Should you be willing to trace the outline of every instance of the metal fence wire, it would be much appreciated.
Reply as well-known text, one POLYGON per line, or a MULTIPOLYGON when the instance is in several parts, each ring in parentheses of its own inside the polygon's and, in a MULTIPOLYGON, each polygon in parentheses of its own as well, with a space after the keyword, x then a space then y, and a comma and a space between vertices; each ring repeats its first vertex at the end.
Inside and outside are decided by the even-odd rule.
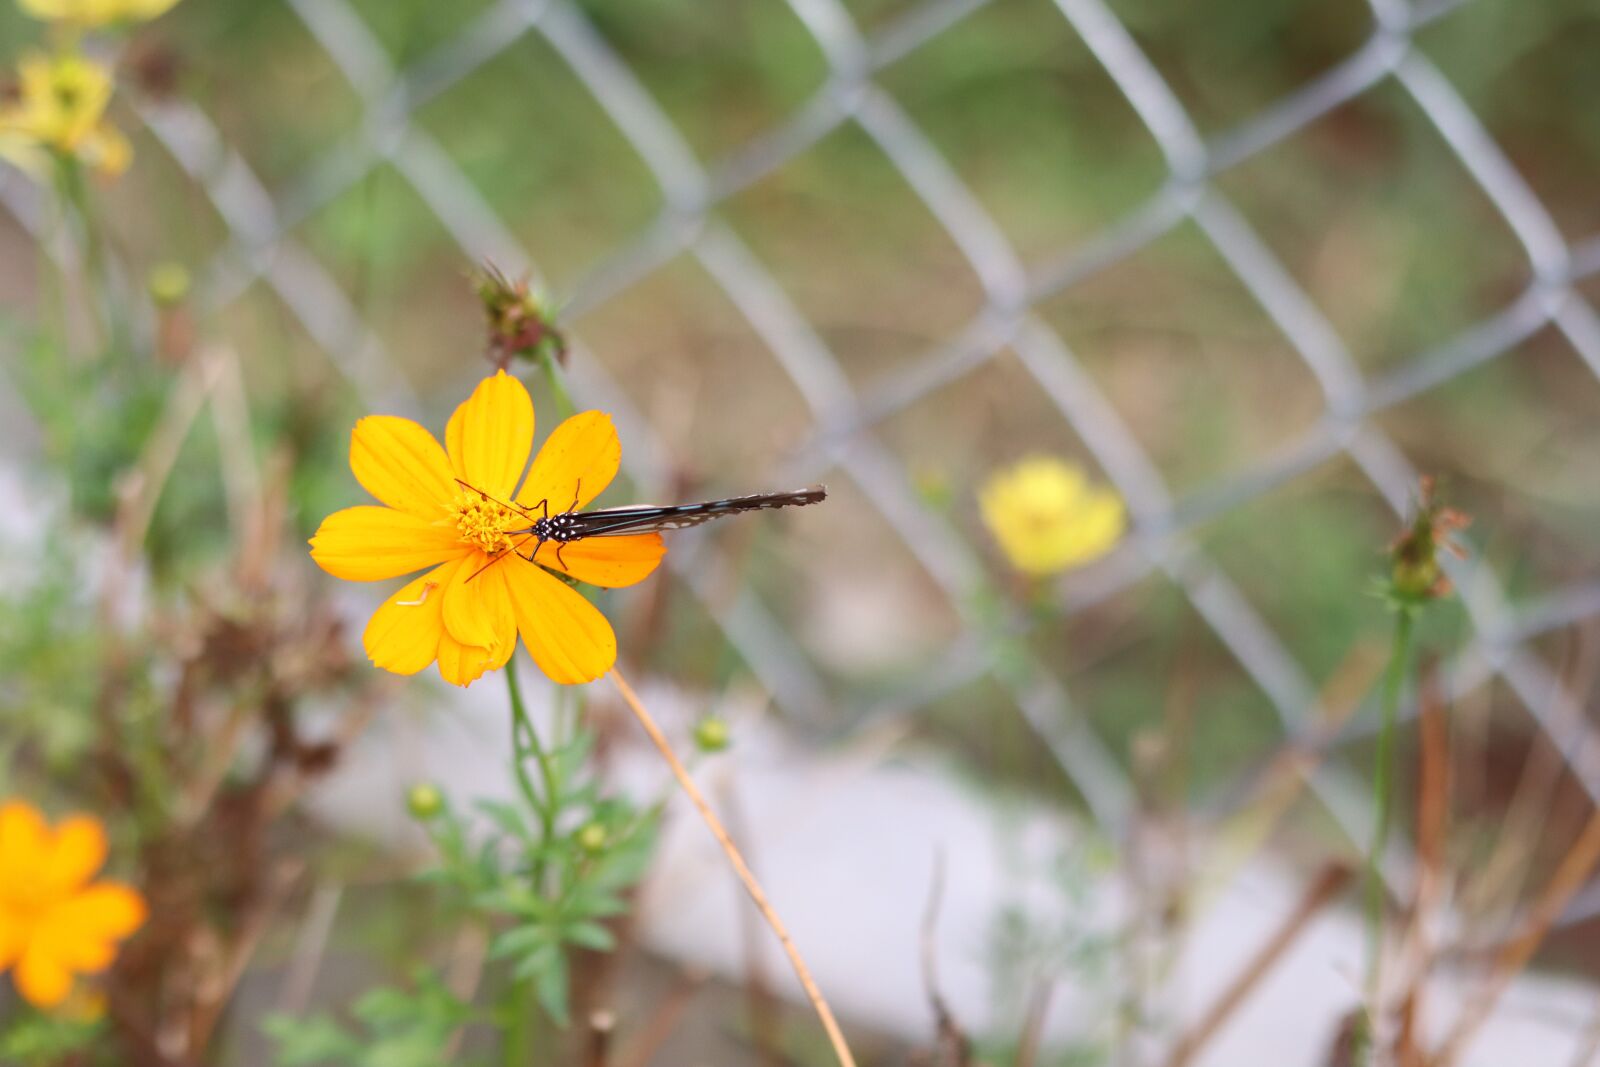
MULTIPOLYGON (((1198 524, 1256 499, 1343 455, 1400 515, 1411 507, 1418 473, 1373 416, 1509 353, 1537 332, 1553 327, 1600 376, 1600 320, 1577 284, 1600 273, 1600 235, 1569 244, 1541 202, 1413 35, 1462 4, 1371 0, 1371 35, 1346 58, 1221 136, 1204 138, 1178 94, 1103 0, 1056 0, 1055 7, 1113 80, 1160 149, 1168 176, 1155 194, 1100 232, 1030 267, 974 193, 877 76, 884 68, 961 24, 991 0, 928 0, 864 34, 840 0, 786 0, 826 59, 830 75, 801 107, 714 162, 700 159, 634 70, 572 0, 498 0, 421 58, 399 70, 373 29, 347 0, 284 0, 361 99, 360 133, 331 146, 282 191, 270 191, 202 109, 179 98, 138 103, 140 119, 213 203, 230 236, 201 281, 210 308, 222 309, 260 282, 271 288, 370 409, 415 413, 418 405, 379 335, 295 230, 382 165, 393 167, 469 257, 538 276, 537 264, 457 162, 415 118, 419 109, 534 34, 558 54, 650 171, 665 207, 570 294, 576 392, 617 416, 630 475, 644 487, 664 484, 659 438, 596 358, 585 358, 583 318, 680 255, 693 258, 743 316, 809 409, 812 437, 773 476, 775 486, 832 472, 855 483, 960 615, 968 614, 980 581, 981 552, 921 497, 904 463, 881 441, 881 424, 1009 351, 1083 442, 1130 507, 1132 534, 1092 583, 1061 586, 1062 610, 1077 612, 1155 575, 1172 582, 1269 701, 1289 738, 1308 737, 1323 716, 1317 690, 1278 634, 1192 534, 1198 524), (1363 373, 1325 314, 1215 180, 1356 98, 1388 82, 1415 103, 1521 243, 1533 279, 1519 297, 1445 342, 1376 373, 1363 373), (1306 434, 1201 490, 1175 495, 1120 413, 1037 305, 1119 264, 1191 221, 1287 341, 1321 389, 1322 413, 1306 434), (983 307, 958 330, 865 389, 854 386, 815 325, 718 209, 835 131, 851 125, 868 138, 952 239, 983 287, 983 307)), ((1594 800, 1600 801, 1600 753, 1575 691, 1532 647, 1540 637, 1600 614, 1600 577, 1515 605, 1487 564, 1454 569, 1473 634, 1444 674, 1453 697, 1501 679, 1594 800)), ((1054 673, 1039 661, 993 663, 983 640, 966 632, 935 660, 916 689, 876 711, 904 716, 984 677, 1007 694, 1108 830, 1127 824, 1133 799, 1128 777, 1054 673)), ((831 693, 815 662, 747 585, 730 598, 714 543, 666 557, 779 706, 800 720, 824 720, 831 693)), ((1312 782, 1317 796, 1357 844, 1371 835, 1365 787, 1347 771, 1324 762, 1312 782)), ((39 219, 29 188, 16 179, 0 182, 5 202, 26 225, 39 219)), ((1600 895, 1588 894, 1566 916, 1569 922, 1600 912, 1600 895)), ((1396 852, 1390 877, 1402 873, 1407 857, 1396 852)))

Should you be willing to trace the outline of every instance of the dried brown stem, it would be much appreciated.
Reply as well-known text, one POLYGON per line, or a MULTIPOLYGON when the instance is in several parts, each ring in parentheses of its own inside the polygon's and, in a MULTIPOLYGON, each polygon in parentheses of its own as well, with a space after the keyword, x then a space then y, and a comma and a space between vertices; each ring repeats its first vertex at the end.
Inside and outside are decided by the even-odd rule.
POLYGON ((620 694, 668 765, 679 785, 695 807, 727 857, 736 875, 777 937, 828 1037, 841 1067, 855 1067, 855 1060, 833 1014, 787 930, 771 905, 764 891, 742 855, 652 717, 619 671, 612 669, 611 676, 620 694))
POLYGON ((1182 1067, 1191 1062, 1204 1046, 1220 1029, 1306 928, 1310 921, 1346 887, 1354 872, 1348 866, 1336 863, 1326 866, 1276 932, 1239 973, 1195 1026, 1179 1040, 1166 1061, 1166 1067, 1182 1067))
POLYGON ((1519 932, 1503 945, 1492 966, 1488 983, 1469 1004, 1431 1061, 1432 1067, 1449 1067, 1456 1062, 1484 1023, 1515 976, 1524 968, 1572 897, 1587 881, 1600 862, 1600 811, 1596 809, 1527 915, 1519 932))

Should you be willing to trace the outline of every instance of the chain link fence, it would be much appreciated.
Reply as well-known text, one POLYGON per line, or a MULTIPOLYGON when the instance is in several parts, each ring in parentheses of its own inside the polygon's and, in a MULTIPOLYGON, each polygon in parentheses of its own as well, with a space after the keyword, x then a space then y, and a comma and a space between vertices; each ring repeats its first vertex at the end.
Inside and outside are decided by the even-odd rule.
MULTIPOLYGON (((1054 255, 1029 263, 913 116, 880 83, 879 73, 933 39, 953 33, 991 0, 928 0, 863 33, 840 0, 787 0, 829 66, 820 88, 786 118, 706 162, 580 5, 564 0, 501 0, 477 12, 447 41, 400 67, 360 12, 345 0, 285 0, 361 101, 360 130, 323 151, 284 188, 269 190, 204 109, 176 97, 137 105, 150 132, 205 192, 227 229, 227 244, 201 276, 206 306, 220 311, 259 283, 270 288, 371 410, 420 413, 381 335, 297 231, 320 210, 385 165, 402 177, 467 258, 539 277, 539 265, 417 112, 532 36, 560 56, 655 179, 663 206, 656 218, 565 295, 577 350, 572 370, 579 399, 616 414, 630 476, 645 489, 665 487, 671 458, 647 417, 584 345, 586 318, 679 256, 692 258, 745 319, 808 410, 809 436, 770 477, 774 488, 829 475, 849 479, 968 625, 909 688, 870 705, 873 718, 909 715, 981 679, 993 683, 1029 723, 1102 824, 1114 834, 1128 823, 1134 800, 1128 774, 1049 665, 1036 658, 996 663, 971 611, 983 574, 982 549, 923 498, 907 465, 881 438, 882 426, 1009 351, 1090 452, 1130 507, 1131 535, 1110 560, 1056 590, 1063 612, 1083 612, 1156 575, 1176 587, 1273 707, 1286 739, 1306 742, 1325 718, 1317 686, 1272 626, 1194 536, 1200 524, 1252 502, 1344 456, 1401 516, 1409 510, 1419 475, 1376 416, 1511 352, 1536 333, 1553 328, 1600 376, 1600 319, 1579 284, 1600 273, 1600 235, 1572 244, 1414 35, 1462 4, 1371 0, 1371 35, 1345 59, 1220 136, 1204 137, 1173 87, 1103 0, 1057 0, 1054 7, 1115 83, 1160 150, 1167 176, 1157 191, 1110 225, 1054 255), (1516 299, 1446 341, 1375 372, 1362 369, 1324 313, 1217 180, 1378 86, 1396 88, 1418 107, 1515 235, 1533 280, 1516 299), (1217 482, 1176 493, 1119 410, 1038 305, 1123 263, 1190 222, 1284 337, 1320 389, 1321 413, 1307 432, 1217 482), (983 289, 982 308, 931 348, 864 386, 855 384, 813 321, 721 211, 726 203, 845 127, 867 137, 959 249, 983 289)), ((1517 603, 1491 568, 1477 560, 1453 568, 1473 633, 1444 672, 1454 697, 1501 680, 1593 798, 1600 801, 1600 753, 1576 691, 1534 648, 1542 637, 1600 614, 1600 577, 1517 603)), ((837 723, 831 685, 808 651, 709 540, 667 559, 779 707, 800 722, 837 723)), ((1317 796, 1358 846, 1371 834, 1366 787, 1359 778, 1325 760, 1311 783, 1317 796)), ((37 232, 40 209, 27 185, 11 177, 0 186, 11 212, 37 232)), ((1600 907, 1592 893, 1567 918, 1584 918, 1600 907)))

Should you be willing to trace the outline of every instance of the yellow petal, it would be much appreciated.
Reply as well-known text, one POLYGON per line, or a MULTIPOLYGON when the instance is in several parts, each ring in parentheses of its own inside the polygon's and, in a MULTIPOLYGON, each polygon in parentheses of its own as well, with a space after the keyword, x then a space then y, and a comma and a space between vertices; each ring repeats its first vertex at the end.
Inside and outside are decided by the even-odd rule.
POLYGON ((535 421, 532 400, 521 382, 502 370, 481 382, 470 397, 456 409, 447 426, 446 441, 449 457, 456 475, 494 498, 508 500, 524 470, 532 447, 535 421))
POLYGON ((50 838, 49 830, 40 812, 31 805, 19 800, 12 800, 0 805, 0 887, 32 881, 48 853, 50 838))
POLYGON ((133 19, 146 20, 156 18, 175 6, 178 0, 123 0, 122 6, 126 16, 133 19))
POLYGON ((402 587, 374 613, 363 634, 363 646, 374 665, 394 673, 408 675, 420 672, 436 659, 444 632, 441 614, 443 588, 460 564, 460 560, 448 562, 402 587))
POLYGON ((518 500, 524 508, 537 509, 545 502, 551 515, 583 507, 601 493, 616 475, 620 462, 621 446, 610 416, 597 410, 574 415, 563 421, 548 438, 536 456, 518 500))
POLYGON ((451 684, 465 687, 482 675, 488 668, 494 657, 489 648, 465 645, 444 632, 440 641, 438 659, 441 677, 451 684))
POLYGON ((573 684, 592 681, 610 669, 616 658, 616 638, 606 618, 583 596, 541 568, 530 566, 503 570, 519 632, 533 659, 549 678, 561 684, 573 684))
POLYGON ((45 1009, 57 1007, 65 1001, 72 988, 72 975, 67 966, 52 953, 47 945, 35 940, 29 943, 18 962, 15 973, 15 984, 20 994, 35 1007, 45 1009))
POLYGON ((4 971, 16 961, 27 944, 28 924, 20 914, 13 913, 4 904, 0 904, 0 972, 4 971))
POLYGON ((396 416, 368 416, 358 421, 352 435, 350 462, 356 478, 374 497, 393 508, 433 521, 448 513, 460 490, 445 452, 427 430, 414 421, 396 416))
POLYGON ((41 873, 41 880, 56 892, 71 892, 86 884, 105 862, 107 847, 106 835, 102 824, 94 818, 80 815, 66 818, 56 827, 51 848, 41 873))
POLYGON ((516 628, 508 597, 499 573, 501 567, 526 564, 507 555, 492 560, 480 550, 467 557, 443 591, 442 617, 446 633, 460 643, 497 652, 503 641, 515 642, 516 628))
POLYGON ((647 534, 591 537, 561 545, 548 542, 538 548, 537 561, 545 566, 565 573, 581 581, 601 587, 614 588, 635 584, 653 572, 665 554, 666 546, 660 534, 647 534))
POLYGON ((454 525, 444 520, 431 521, 411 513, 380 506, 365 505, 339 510, 325 519, 310 542, 312 558, 330 574, 346 580, 365 581, 395 578, 467 553, 454 525))
POLYGON ((115 955, 115 943, 129 936, 146 922, 148 911, 142 896, 130 887, 116 883, 101 882, 49 909, 29 945, 37 943, 48 949, 51 955, 74 971, 85 972, 98 971, 110 965, 115 955))

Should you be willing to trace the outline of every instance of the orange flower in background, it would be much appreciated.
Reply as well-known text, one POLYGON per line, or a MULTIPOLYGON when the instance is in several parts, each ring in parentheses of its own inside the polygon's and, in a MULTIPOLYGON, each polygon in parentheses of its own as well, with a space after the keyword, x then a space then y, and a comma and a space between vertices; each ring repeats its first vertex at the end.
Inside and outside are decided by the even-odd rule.
POLYGON ((24 998, 41 1009, 59 1008, 69 999, 77 975, 104 971, 115 958, 117 943, 132 934, 146 919, 145 901, 134 889, 114 882, 90 882, 106 860, 107 845, 103 824, 89 816, 68 816, 53 831, 36 807, 12 799, 0 806, 0 971, 12 969, 15 986, 24 998))
POLYGON ((520 636, 533 659, 550 679, 566 685, 591 681, 608 671, 616 659, 615 635, 603 614, 552 571, 592 585, 617 588, 639 582, 654 570, 666 550, 659 534, 594 537, 568 542, 558 554, 547 544, 532 563, 525 558, 536 546, 524 533, 535 518, 583 508, 608 486, 619 468, 621 447, 609 416, 595 410, 574 415, 556 427, 528 468, 535 424, 532 400, 521 382, 502 371, 483 381, 448 420, 445 447, 413 420, 392 416, 363 417, 353 431, 350 458, 355 477, 382 505, 349 507, 326 518, 311 541, 311 556, 326 572, 351 581, 381 581, 432 568, 394 593, 374 614, 362 638, 373 664, 396 673, 415 674, 437 660, 443 679, 464 686, 508 661, 520 636))

